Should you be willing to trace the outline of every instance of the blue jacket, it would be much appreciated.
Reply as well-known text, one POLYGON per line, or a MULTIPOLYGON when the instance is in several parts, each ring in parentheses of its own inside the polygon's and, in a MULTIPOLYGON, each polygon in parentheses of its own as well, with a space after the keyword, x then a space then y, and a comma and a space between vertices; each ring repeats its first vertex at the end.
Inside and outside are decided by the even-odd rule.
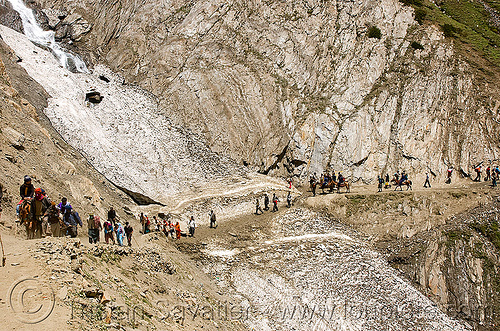
POLYGON ((63 219, 64 223, 68 226, 77 226, 78 223, 81 226, 83 226, 83 224, 80 218, 78 213, 76 211, 72 211, 72 212, 68 214, 68 213, 65 214, 63 219))

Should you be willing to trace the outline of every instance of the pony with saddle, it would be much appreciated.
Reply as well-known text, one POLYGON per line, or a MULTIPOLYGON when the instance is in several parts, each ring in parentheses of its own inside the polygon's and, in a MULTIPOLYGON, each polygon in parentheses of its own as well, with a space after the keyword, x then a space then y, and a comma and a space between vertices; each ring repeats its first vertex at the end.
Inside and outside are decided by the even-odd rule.
POLYGON ((34 237, 34 220, 31 219, 31 199, 29 198, 24 198, 20 203, 19 209, 19 213, 20 225, 24 225, 26 229, 27 239, 33 239, 34 237))
POLYGON ((395 184, 395 188, 394 192, 395 191, 399 188, 401 192, 402 190, 402 186, 405 185, 407 186, 407 191, 410 190, 412 190, 412 181, 410 180, 404 180, 402 181, 397 181, 395 184))
POLYGON ((345 180, 341 183, 337 183, 337 192, 340 193, 340 189, 341 187, 345 187, 346 189, 346 193, 349 193, 350 191, 350 185, 348 181, 345 180))
POLYGON ((321 178, 320 183, 320 187, 322 190, 322 194, 325 194, 325 189, 329 189, 330 194, 334 189, 335 187, 336 189, 337 183, 331 179, 327 182, 324 181, 324 178, 321 178))
POLYGON ((42 227, 41 223, 37 222, 36 220, 32 219, 31 204, 31 198, 24 198, 21 203, 19 210, 20 224, 22 225, 24 224, 26 229, 27 239, 34 239, 36 236, 41 237, 42 227))

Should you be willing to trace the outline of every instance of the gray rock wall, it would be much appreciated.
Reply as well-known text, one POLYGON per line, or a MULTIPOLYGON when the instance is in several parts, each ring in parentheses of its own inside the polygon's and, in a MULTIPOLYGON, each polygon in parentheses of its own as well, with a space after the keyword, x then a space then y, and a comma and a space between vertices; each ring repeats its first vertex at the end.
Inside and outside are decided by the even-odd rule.
POLYGON ((482 75, 457 55, 452 45, 435 26, 420 26, 413 20, 413 11, 396 0, 316 1, 180 1, 166 2, 147 0, 142 2, 128 1, 98 3, 91 1, 69 2, 62 0, 40 0, 41 7, 47 10, 60 10, 79 16, 90 30, 73 38, 81 51, 87 51, 87 58, 95 63, 104 62, 131 82, 136 83, 159 97, 161 107, 176 122, 206 136, 211 147, 255 168, 276 175, 306 175, 311 172, 319 172, 327 167, 365 181, 372 181, 378 173, 405 169, 413 175, 431 170, 440 177, 449 165, 469 171, 478 162, 497 159, 498 141, 494 135, 498 125, 498 86, 487 81, 494 81, 495 76, 482 75), (370 26, 379 27, 381 39, 367 37, 370 26), (416 50, 409 46, 413 40, 422 43, 424 50, 416 50))

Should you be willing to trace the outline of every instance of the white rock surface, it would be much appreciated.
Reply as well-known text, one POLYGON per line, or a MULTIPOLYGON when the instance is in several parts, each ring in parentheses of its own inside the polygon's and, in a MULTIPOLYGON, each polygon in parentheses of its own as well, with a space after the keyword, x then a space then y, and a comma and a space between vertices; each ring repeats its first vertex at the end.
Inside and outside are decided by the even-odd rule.
POLYGON ((212 152, 199 136, 172 124, 161 112, 155 99, 149 94, 139 88, 123 84, 123 79, 101 66, 96 67, 91 74, 74 74, 61 67, 52 54, 33 45, 25 36, 0 25, 0 32, 4 40, 23 60, 21 64, 33 78, 41 84, 52 97, 45 112, 55 128, 67 141, 83 154, 94 167, 116 185, 129 191, 140 194, 167 205, 179 208, 192 199, 222 195, 238 195, 250 190, 263 190, 269 188, 283 189, 285 186, 283 182, 258 175, 252 175, 229 159, 212 152), (101 103, 95 104, 85 101, 86 92, 97 91, 104 97, 101 103), (109 80, 109 84, 98 77, 103 75, 109 80))

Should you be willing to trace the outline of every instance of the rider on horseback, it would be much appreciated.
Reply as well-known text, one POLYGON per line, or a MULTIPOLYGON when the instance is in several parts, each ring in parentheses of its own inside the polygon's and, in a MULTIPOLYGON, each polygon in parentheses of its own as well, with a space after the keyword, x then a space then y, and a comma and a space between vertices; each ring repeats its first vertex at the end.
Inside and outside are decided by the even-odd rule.
POLYGON ((399 180, 399 185, 403 185, 404 182, 408 180, 408 175, 404 172, 406 171, 403 171, 401 177, 400 182, 399 180))
POLYGON ((20 193, 21 199, 16 207, 16 213, 18 217, 20 212, 20 207, 24 200, 33 198, 34 193, 35 189, 32 183, 31 184, 31 179, 27 174, 24 178, 24 182, 20 187, 20 193))
POLYGON ((339 172, 338 179, 338 184, 340 185, 344 183, 345 182, 345 178, 343 176, 341 172, 339 172))

